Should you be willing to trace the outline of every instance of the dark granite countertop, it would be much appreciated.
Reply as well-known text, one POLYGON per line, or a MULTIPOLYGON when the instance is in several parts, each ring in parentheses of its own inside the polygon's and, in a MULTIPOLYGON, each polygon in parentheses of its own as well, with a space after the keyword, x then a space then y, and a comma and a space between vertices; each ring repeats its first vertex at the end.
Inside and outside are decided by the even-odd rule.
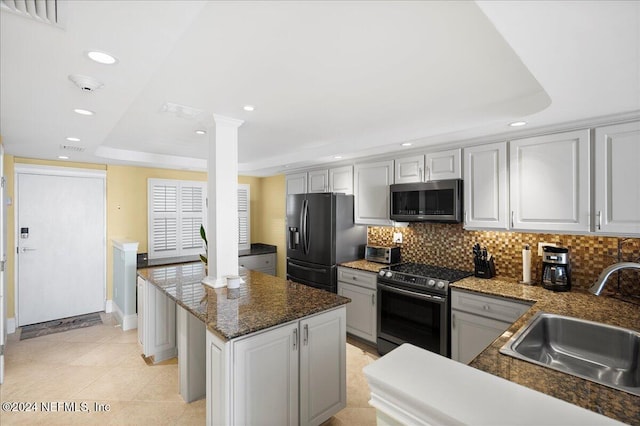
POLYGON ((198 255, 192 256, 169 257, 165 258, 149 259, 142 259, 138 258, 137 267, 138 269, 150 267, 172 265, 189 263, 194 262, 200 262, 200 259, 198 255))
POLYGON ((541 311, 575 317, 640 331, 640 307, 634 304, 604 296, 596 296, 586 292, 578 291, 559 293, 549 291, 539 286, 522 285, 508 279, 482 279, 471 277, 450 284, 454 288, 530 302, 535 304, 504 333, 472 361, 469 365, 476 368, 593 411, 629 424, 640 425, 640 397, 583 379, 501 354, 499 350, 536 312, 541 311))
POLYGON ((389 266, 388 264, 384 264, 370 261, 364 259, 360 259, 355 261, 345 262, 338 265, 340 266, 370 272, 374 272, 376 273, 385 268, 389 266))
POLYGON ((277 247, 274 245, 265 244, 261 243, 252 243, 250 250, 244 251, 240 251, 239 254, 240 257, 244 256, 257 255, 275 253, 277 252, 277 247))
POLYGON ((237 289, 213 288, 201 283, 204 276, 204 267, 202 263, 138 269, 138 275, 152 283, 179 304, 205 323, 208 329, 224 340, 228 340, 334 308, 350 302, 347 298, 328 292, 255 271, 243 270, 241 275, 245 282, 237 289))

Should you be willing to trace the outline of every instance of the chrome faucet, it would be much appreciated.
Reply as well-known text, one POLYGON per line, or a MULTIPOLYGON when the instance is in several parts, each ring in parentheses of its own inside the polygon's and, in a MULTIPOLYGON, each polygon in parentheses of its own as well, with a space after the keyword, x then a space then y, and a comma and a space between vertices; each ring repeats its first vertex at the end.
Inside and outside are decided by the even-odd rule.
POLYGON ((607 280, 612 273, 619 270, 626 269, 636 269, 640 270, 640 263, 628 262, 622 262, 611 265, 603 270, 596 281, 589 289, 590 292, 596 295, 600 295, 604 287, 607 280))

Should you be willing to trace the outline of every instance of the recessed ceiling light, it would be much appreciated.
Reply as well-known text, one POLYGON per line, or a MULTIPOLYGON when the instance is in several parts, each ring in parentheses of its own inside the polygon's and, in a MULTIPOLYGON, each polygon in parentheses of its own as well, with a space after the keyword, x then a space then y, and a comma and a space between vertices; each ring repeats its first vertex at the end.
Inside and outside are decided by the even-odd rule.
POLYGON ((246 111, 253 111, 255 110, 255 106, 251 105, 246 105, 242 108, 246 111))
POLYGON ((509 126, 514 127, 518 127, 523 126, 527 124, 527 122, 523 121, 517 121, 509 124, 509 126))
POLYGON ((199 135, 205 135, 206 133, 206 131, 205 130, 197 129, 199 130, 195 130, 195 133, 199 135))
POLYGON ((89 58, 96 62, 109 65, 117 63, 117 59, 113 56, 107 53, 99 51, 88 51, 86 53, 89 58))
POLYGON ((80 140, 79 138, 75 137, 66 137, 67 142, 68 141, 75 142, 79 142, 80 140))
POLYGON ((333 157, 335 158, 333 159, 342 159, 343 157, 339 155, 337 155, 333 157))
POLYGON ((67 160, 70 158, 67 156, 61 155, 56 158, 63 160, 67 160))
POLYGON ((77 114, 90 116, 95 114, 94 112, 89 110, 83 109, 77 109, 79 108, 72 110, 77 113, 77 114))
POLYGON ((412 143, 408 142, 404 142, 406 143, 402 143, 401 146, 405 147, 412 146, 412 143))

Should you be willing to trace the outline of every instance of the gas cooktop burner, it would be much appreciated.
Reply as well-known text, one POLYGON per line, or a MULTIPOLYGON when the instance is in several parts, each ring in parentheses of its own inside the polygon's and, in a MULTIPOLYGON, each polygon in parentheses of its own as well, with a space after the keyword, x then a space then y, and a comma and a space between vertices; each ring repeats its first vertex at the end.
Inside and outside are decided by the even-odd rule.
POLYGON ((394 265, 380 271, 379 276, 380 280, 387 281, 419 289, 443 293, 447 292, 449 283, 474 275, 472 272, 418 263, 401 263, 403 264, 394 265))

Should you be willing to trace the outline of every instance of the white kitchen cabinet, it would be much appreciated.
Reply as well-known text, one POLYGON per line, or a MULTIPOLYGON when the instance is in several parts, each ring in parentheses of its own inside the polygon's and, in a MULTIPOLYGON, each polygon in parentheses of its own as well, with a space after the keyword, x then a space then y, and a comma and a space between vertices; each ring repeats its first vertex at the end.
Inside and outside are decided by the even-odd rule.
POLYGON ((529 309, 530 305, 526 303, 509 300, 504 298, 488 296, 452 289, 451 294, 451 357, 455 360, 467 364, 471 361, 506 330, 523 314, 529 309))
POLYGON ((355 199, 354 210, 355 224, 380 225, 391 225, 392 221, 389 218, 390 195, 389 190, 389 185, 393 183, 394 171, 394 160, 386 160, 377 162, 356 164, 354 167, 354 193, 355 199))
POLYGON ((329 170, 316 170, 308 172, 308 193, 320 193, 329 192, 329 170))
POLYGON ((301 173, 290 174, 285 176, 286 188, 286 195, 296 194, 307 193, 307 173, 305 172, 301 173))
POLYGON ((412 183, 424 181, 424 175, 425 155, 416 155, 405 157, 395 159, 395 172, 394 183, 398 184, 403 183, 412 183))
POLYGON ((595 189, 594 230, 598 233, 611 234, 640 235, 640 121, 597 128, 595 132, 595 189))
POLYGON ((276 253, 267 253, 269 254, 253 255, 239 256, 239 266, 251 270, 255 270, 267 274, 272 275, 276 275, 276 253))
POLYGON ((346 406, 346 315, 344 306, 311 316, 244 337, 225 342, 207 330, 207 425, 231 424, 319 425, 346 406))
POLYGON ((481 228, 508 229, 508 200, 507 171, 507 146, 505 142, 472 147, 464 149, 464 222, 465 228, 481 228))
POLYGON ((438 152, 428 153, 425 156, 425 169, 424 181, 451 179, 462 179, 461 149, 453 149, 438 152))
POLYGON ((349 165, 349 166, 338 167, 329 169, 329 184, 330 192, 339 193, 343 193, 349 195, 353 194, 353 166, 349 165))
POLYGON ((515 230, 530 230, 572 232, 589 232, 590 193, 589 186, 590 154, 589 129, 574 131, 510 141, 510 180, 511 228, 515 230))
POLYGON ((143 279, 138 277, 137 283, 138 295, 138 338, 142 346, 143 354, 146 357, 153 357, 154 364, 176 356, 177 356, 176 331, 176 305, 174 301, 163 293, 152 284, 148 283, 143 279))
POLYGON ((376 302, 377 294, 376 285, 377 275, 372 272, 357 271, 351 268, 338 267, 338 294, 351 299, 351 303, 347 304, 346 309, 346 329, 348 333, 361 338, 375 344, 377 336, 377 306, 376 302))

